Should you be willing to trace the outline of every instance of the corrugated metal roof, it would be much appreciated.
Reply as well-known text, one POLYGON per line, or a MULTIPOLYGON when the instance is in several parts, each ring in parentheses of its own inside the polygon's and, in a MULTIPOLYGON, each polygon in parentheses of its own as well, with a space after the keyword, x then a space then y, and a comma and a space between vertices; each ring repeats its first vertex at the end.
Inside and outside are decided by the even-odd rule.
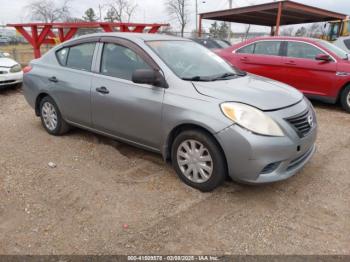
POLYGON ((244 7, 212 12, 204 13, 200 14, 201 18, 205 19, 232 22, 268 26, 276 26, 279 5, 281 4, 282 10, 280 25, 287 25, 309 23, 337 20, 342 20, 348 17, 344 14, 330 11, 323 9, 302 4, 291 1, 278 1, 276 2, 244 7))

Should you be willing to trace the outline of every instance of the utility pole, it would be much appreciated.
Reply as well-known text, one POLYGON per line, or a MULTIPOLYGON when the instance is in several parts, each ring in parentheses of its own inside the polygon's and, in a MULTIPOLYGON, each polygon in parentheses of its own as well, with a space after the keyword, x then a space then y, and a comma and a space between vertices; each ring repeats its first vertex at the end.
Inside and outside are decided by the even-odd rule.
MULTIPOLYGON (((228 39, 230 42, 231 38, 231 31, 232 27, 231 26, 231 22, 229 22, 229 26, 228 39)), ((232 9, 232 6, 233 0, 229 0, 229 9, 232 9)))
MULTIPOLYGON (((195 29, 196 27, 196 31, 198 34, 198 0, 195 0, 195 21, 196 25, 195 29)), ((201 0, 201 3, 206 3, 206 2, 205 0, 201 0)))
POLYGON ((102 21, 102 7, 99 3, 98 7, 99 9, 99 21, 102 21))

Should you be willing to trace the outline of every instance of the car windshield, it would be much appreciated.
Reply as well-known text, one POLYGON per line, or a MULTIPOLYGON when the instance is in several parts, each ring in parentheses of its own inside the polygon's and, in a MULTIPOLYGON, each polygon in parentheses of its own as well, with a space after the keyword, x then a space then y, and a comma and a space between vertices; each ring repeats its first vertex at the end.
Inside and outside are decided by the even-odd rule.
POLYGON ((344 60, 348 59, 348 55, 345 51, 338 47, 333 44, 323 40, 317 40, 317 42, 325 48, 332 52, 342 59, 344 59, 344 60))
POLYGON ((177 76, 185 80, 198 81, 212 81, 225 79, 233 76, 240 75, 240 72, 236 71, 230 64, 208 49, 192 41, 170 40, 164 41, 148 41, 147 43, 154 51, 169 67, 177 76))
POLYGON ((0 58, 4 58, 5 56, 6 55, 2 52, 0 52, 0 58))

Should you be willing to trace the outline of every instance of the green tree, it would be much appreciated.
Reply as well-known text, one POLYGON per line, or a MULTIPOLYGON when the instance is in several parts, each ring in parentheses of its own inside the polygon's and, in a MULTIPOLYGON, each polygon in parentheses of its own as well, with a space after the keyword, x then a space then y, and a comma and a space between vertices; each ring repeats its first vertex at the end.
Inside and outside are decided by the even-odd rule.
POLYGON ((106 15, 104 19, 105 21, 112 22, 112 23, 120 20, 119 19, 119 18, 115 8, 109 8, 106 13, 106 15))
POLYGON ((210 35, 215 38, 225 39, 228 38, 229 32, 230 30, 228 24, 224 22, 219 23, 215 21, 211 26, 209 30, 210 35))
POLYGON ((218 38, 219 32, 219 26, 217 22, 216 21, 212 24, 211 25, 211 26, 209 30, 210 35, 215 38, 218 38))
POLYGON ((90 8, 85 11, 85 16, 84 14, 83 19, 84 21, 93 22, 97 21, 97 17, 93 8, 90 8))

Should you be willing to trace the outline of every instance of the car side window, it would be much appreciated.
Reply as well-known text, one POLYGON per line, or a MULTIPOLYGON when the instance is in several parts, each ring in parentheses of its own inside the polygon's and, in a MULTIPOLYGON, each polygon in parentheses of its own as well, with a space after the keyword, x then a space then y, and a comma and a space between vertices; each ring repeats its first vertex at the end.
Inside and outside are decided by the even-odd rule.
POLYGON ((248 54, 252 54, 254 53, 255 45, 256 44, 251 44, 249 45, 248 45, 237 50, 236 53, 248 54))
POLYGON ((74 46, 70 47, 67 60, 66 66, 71 68, 78 69, 86 71, 91 71, 93 56, 95 48, 96 43, 84 43, 74 46))
POLYGON ((254 54, 266 55, 275 56, 279 56, 280 53, 281 41, 262 41, 260 42, 256 42, 255 45, 254 54))
POLYGON ((58 61, 61 65, 66 65, 66 61, 68 53, 69 48, 65 47, 67 48, 60 49, 60 50, 56 52, 56 56, 58 61))
POLYGON ((314 60, 318 54, 325 54, 323 51, 318 48, 306 43, 300 42, 288 42, 287 51, 287 57, 297 58, 308 59, 314 60))
POLYGON ((102 56, 100 69, 100 73, 106 75, 127 80, 131 80, 133 72, 138 69, 152 69, 137 53, 130 49, 126 47, 117 44, 109 43, 104 44, 102 56))

